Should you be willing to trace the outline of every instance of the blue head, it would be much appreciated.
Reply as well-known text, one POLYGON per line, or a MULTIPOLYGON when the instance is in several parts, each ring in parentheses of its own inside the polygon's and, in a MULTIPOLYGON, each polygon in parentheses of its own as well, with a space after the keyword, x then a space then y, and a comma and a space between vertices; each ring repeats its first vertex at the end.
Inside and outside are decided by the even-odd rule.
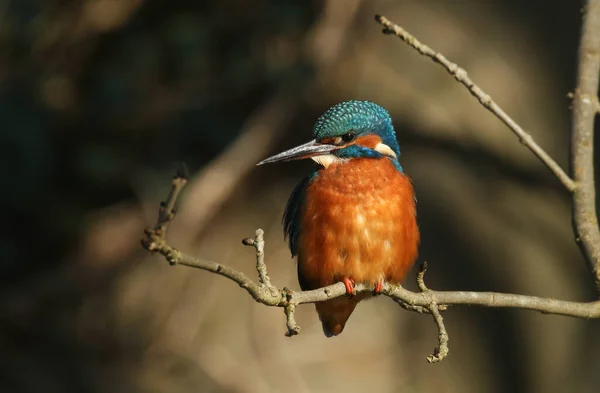
POLYGON ((397 159, 400 153, 391 118, 387 111, 382 107, 372 102, 366 101, 348 101, 337 104, 325 112, 317 121, 313 130, 314 140, 261 161, 259 164, 309 158, 326 167, 333 162, 357 158, 390 158, 400 170, 397 159))

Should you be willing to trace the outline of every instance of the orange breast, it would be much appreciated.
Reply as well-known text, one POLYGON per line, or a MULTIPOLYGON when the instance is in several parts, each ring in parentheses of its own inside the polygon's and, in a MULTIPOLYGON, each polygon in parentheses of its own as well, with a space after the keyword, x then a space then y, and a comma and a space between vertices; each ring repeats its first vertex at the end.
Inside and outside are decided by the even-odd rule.
POLYGON ((303 280, 311 289, 332 284, 348 276, 358 282, 373 284, 380 279, 395 283, 401 282, 414 262, 418 252, 419 234, 417 223, 413 188, 408 177, 397 170, 388 158, 378 159, 353 159, 345 163, 336 163, 320 171, 307 190, 299 240, 298 270, 303 280))

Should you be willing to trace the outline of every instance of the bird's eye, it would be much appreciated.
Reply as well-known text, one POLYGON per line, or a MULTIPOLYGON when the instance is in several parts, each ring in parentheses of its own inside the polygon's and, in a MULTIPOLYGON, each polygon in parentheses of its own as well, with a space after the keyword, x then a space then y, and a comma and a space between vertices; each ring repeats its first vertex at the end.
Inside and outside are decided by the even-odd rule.
POLYGON ((343 142, 348 143, 353 141, 356 137, 355 133, 351 131, 341 136, 343 142))

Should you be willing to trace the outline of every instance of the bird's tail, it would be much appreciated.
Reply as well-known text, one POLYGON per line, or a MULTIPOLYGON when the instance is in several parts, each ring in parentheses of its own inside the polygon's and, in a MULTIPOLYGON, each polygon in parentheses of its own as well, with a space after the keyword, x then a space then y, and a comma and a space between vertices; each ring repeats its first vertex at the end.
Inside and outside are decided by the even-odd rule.
POLYGON ((343 330, 347 321, 358 303, 361 299, 357 297, 351 298, 341 297, 323 302, 318 302, 315 304, 317 312, 322 323, 323 331, 326 336, 330 337, 339 335, 343 330))

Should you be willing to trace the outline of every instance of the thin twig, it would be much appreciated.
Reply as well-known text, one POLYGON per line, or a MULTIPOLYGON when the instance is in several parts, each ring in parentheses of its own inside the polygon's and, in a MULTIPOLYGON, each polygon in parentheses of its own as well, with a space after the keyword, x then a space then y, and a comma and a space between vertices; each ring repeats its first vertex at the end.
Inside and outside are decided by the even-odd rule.
POLYGON ((571 154, 572 172, 577 185, 573 198, 573 224, 577 241, 584 255, 598 291, 600 294, 600 235, 596 207, 594 164, 594 122, 598 109, 598 89, 600 66, 600 0, 589 0, 585 9, 579 52, 577 86, 573 95, 573 108, 571 154))
MULTIPOLYGON (((443 319, 441 311, 445 309, 445 306, 440 306, 436 301, 432 299, 428 308, 427 309, 429 313, 431 313, 438 329, 438 346, 434 349, 433 354, 427 357, 427 361, 430 363, 436 363, 442 361, 448 356, 449 350, 448 343, 449 339, 443 319)), ((422 293, 430 294, 431 290, 427 286, 424 281, 425 274, 427 270, 427 262, 424 260, 417 275, 417 284, 422 293)))
POLYGON ((568 191, 572 192, 575 190, 576 184, 562 168, 550 156, 547 152, 536 143, 532 136, 528 133, 506 113, 502 109, 494 100, 469 78, 467 72, 456 64, 448 60, 445 56, 422 43, 416 38, 398 25, 392 22, 384 16, 376 15, 375 20, 384 27, 383 32, 386 34, 394 34, 407 44, 423 55, 442 65, 456 80, 466 87, 473 96, 477 98, 482 105, 491 112, 513 131, 513 133, 519 138, 520 142, 533 152, 555 175, 568 191))
MULTIPOLYGON (((294 292, 286 288, 280 290, 269 281, 264 258, 264 240, 262 230, 257 230, 255 239, 244 239, 244 244, 257 247, 257 271, 262 282, 256 282, 243 273, 223 264, 197 258, 183 253, 168 244, 166 238, 167 223, 174 218, 176 201, 186 183, 186 178, 179 173, 173 180, 172 188, 167 201, 161 204, 158 221, 154 227, 146 229, 142 244, 148 251, 160 253, 172 265, 182 265, 208 271, 230 279, 244 289, 258 302, 267 306, 282 307, 285 313, 287 330, 286 335, 291 336, 298 334, 300 329, 294 318, 294 312, 297 305, 324 301, 347 295, 343 282, 314 290, 294 292)), ((407 310, 415 312, 432 314, 434 320, 438 327, 438 336, 439 344, 434 354, 427 358, 429 362, 441 361, 448 353, 448 336, 440 313, 449 305, 471 305, 500 308, 516 308, 537 311, 544 313, 583 318, 600 318, 600 301, 582 303, 523 295, 487 292, 447 291, 432 291, 424 284, 424 275, 427 267, 425 263, 417 277, 420 292, 412 292, 399 285, 384 283, 381 294, 389 297, 407 310)), ((372 293, 375 288, 358 282, 355 287, 356 293, 372 293)))
POLYGON ((435 363, 439 362, 443 360, 448 356, 449 352, 449 345, 448 347, 449 336, 446 330, 440 310, 436 303, 432 303, 430 310, 438 329, 438 347, 435 348, 432 355, 427 356, 427 361, 430 363, 435 363))
POLYGON ((177 173, 173 179, 173 183, 174 185, 171 190, 166 202, 161 203, 159 211, 159 216, 157 226, 163 233, 166 232, 168 224, 174 217, 176 212, 175 209, 175 204, 183 187, 187 184, 188 179, 187 168, 185 164, 181 163, 177 173))
POLYGON ((300 327, 295 320, 295 316, 294 316, 296 304, 290 301, 289 296, 292 292, 286 288, 284 288, 283 291, 286 296, 287 301, 288 299, 288 304, 284 306, 284 311, 286 318, 286 325, 287 329, 286 336, 289 337, 299 334, 301 328, 300 327))
POLYGON ((265 288, 271 292, 272 296, 276 297, 281 295, 278 291, 272 284, 269 277, 264 259, 264 248, 265 244, 264 237, 264 231, 261 229, 257 229, 255 233, 255 238, 253 239, 247 238, 242 240, 243 245, 253 246, 256 251, 256 268, 258 275, 259 287, 265 288))
POLYGON ((270 279, 267 272, 266 266, 264 260, 264 232, 261 228, 256 231, 256 237, 254 243, 255 249, 256 247, 257 262, 256 266, 258 274, 259 279, 259 283, 266 285, 268 287, 272 287, 270 279))
POLYGON ((424 277, 427 270, 428 266, 426 261, 424 261, 421 266, 419 271, 417 274, 417 284, 420 290, 423 292, 429 291, 429 290, 424 281, 424 277))

